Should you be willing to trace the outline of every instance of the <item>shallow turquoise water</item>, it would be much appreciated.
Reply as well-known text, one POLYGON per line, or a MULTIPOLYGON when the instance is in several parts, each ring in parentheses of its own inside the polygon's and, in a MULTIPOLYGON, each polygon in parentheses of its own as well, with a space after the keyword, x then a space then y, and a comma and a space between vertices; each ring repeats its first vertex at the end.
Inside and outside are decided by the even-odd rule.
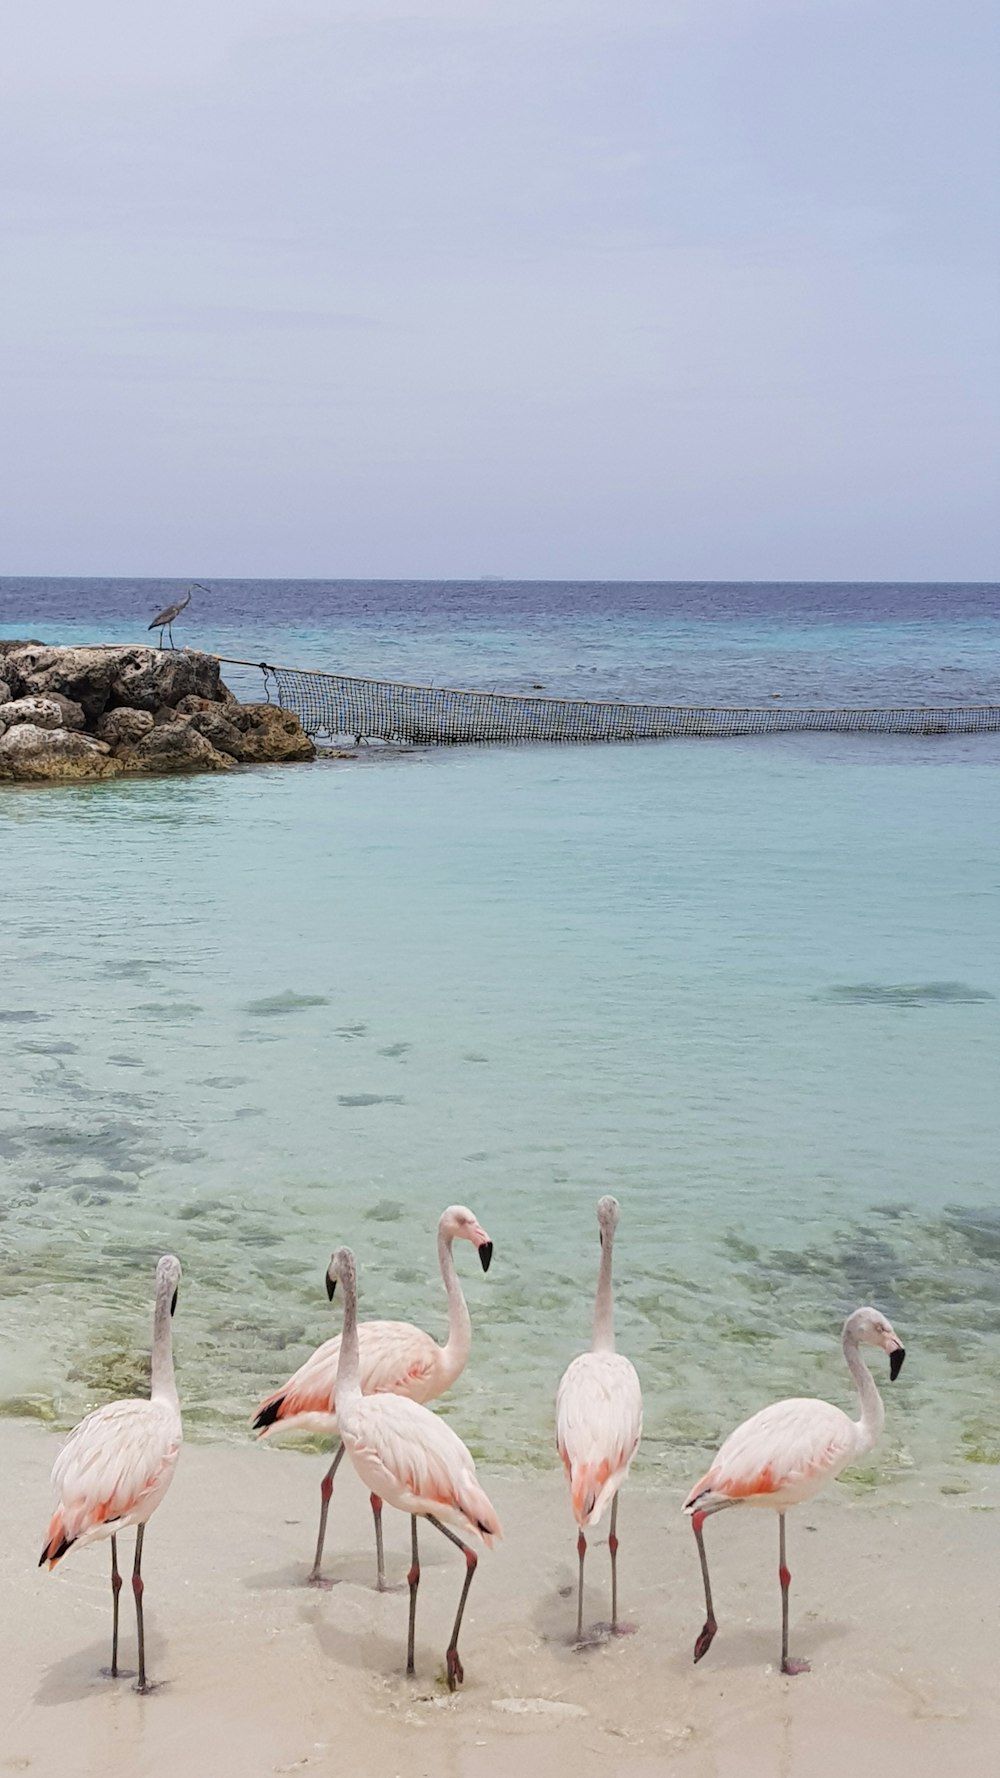
POLYGON ((177 1352, 189 1424, 239 1432, 253 1403, 337 1325, 322 1288, 329 1249, 346 1240, 358 1249, 364 1309, 445 1327, 433 1255, 434 1221, 449 1200, 470 1203, 497 1243, 489 1276, 460 1251, 477 1336, 471 1364, 448 1409, 473 1448, 493 1457, 549 1461, 552 1395, 563 1364, 587 1341, 597 1257, 594 1203, 612 1189, 624 1206, 616 1253, 620 1343, 639 1366, 647 1397, 646 1459, 680 1480, 730 1424, 776 1394, 819 1391, 850 1402, 835 1341, 847 1309, 872 1299, 893 1317, 910 1353, 891 1400, 885 1463, 952 1464, 975 1480, 968 1456, 1000 1455, 1000 1214, 997 1205, 1000 1013, 1000 748, 995 740, 788 739, 602 749, 460 752, 241 773, 229 778, 5 791, 2 804, 5 934, 0 1026, 7 1065, 0 1135, 7 1184, 0 1221, 0 1395, 52 1397, 63 1418, 131 1380, 131 1351, 146 1346, 147 1271, 158 1251, 174 1247, 185 1267, 177 1352))

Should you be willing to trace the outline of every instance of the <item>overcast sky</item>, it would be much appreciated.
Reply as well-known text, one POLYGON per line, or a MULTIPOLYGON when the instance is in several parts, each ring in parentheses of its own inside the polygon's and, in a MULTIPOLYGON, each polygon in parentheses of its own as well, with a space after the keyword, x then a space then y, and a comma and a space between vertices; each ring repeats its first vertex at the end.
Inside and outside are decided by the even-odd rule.
POLYGON ((971 579, 1000 578, 997 513, 1000 484, 1000 13, 991 0, 173 0, 7 0, 0 16, 0 573, 312 576, 971 579))

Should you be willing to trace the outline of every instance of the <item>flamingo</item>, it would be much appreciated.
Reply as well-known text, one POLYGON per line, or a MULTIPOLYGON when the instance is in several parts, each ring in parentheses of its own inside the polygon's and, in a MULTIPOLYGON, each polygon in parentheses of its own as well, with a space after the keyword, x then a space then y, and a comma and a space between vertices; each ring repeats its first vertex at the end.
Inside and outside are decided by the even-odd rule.
POLYGON ((556 1444, 570 1483, 573 1512, 579 1527, 577 1546, 579 1561, 577 1643, 583 1640, 583 1590, 587 1527, 596 1526, 611 1502, 609 1545, 611 1560, 611 1634, 618 1634, 632 1627, 618 1624, 617 1597, 617 1522, 618 1494, 640 1442, 642 1427, 642 1396, 638 1376, 630 1361, 615 1350, 612 1285, 612 1251, 621 1207, 613 1197, 603 1197, 597 1207, 601 1252, 594 1316, 592 1349, 574 1358, 561 1379, 556 1400, 556 1444))
MULTIPOLYGON (((438 1223, 438 1258, 448 1302, 448 1340, 443 1347, 421 1329, 407 1322, 367 1321, 359 1327, 361 1382, 363 1394, 394 1393, 424 1403, 437 1398, 452 1386, 465 1367, 471 1348, 471 1321, 451 1250, 455 1239, 464 1239, 476 1246, 484 1272, 489 1270, 494 1245, 470 1209, 454 1204, 443 1212, 438 1223)), ((307 1428, 337 1437, 339 1431, 335 1395, 341 1339, 339 1335, 321 1344, 285 1384, 260 1405, 251 1424, 263 1436, 272 1429, 307 1428)), ((321 1507, 316 1551, 307 1584, 328 1585, 320 1572, 334 1478, 344 1454, 344 1441, 339 1438, 333 1459, 321 1482, 321 1507)), ((386 1590, 380 1496, 371 1493, 377 1552, 377 1590, 386 1590)))
POLYGON ((332 1301, 338 1279, 344 1288, 344 1317, 336 1381, 339 1432, 355 1470, 371 1492, 411 1517, 411 1566, 407 1577, 410 1594, 406 1673, 413 1676, 416 1600, 420 1576, 417 1517, 424 1517, 465 1555, 466 1572, 446 1658, 447 1681, 450 1692, 463 1683, 464 1673, 457 1646, 462 1617, 479 1557, 449 1525, 474 1534, 489 1547, 502 1536, 499 1520, 477 1477, 471 1453, 447 1423, 411 1397, 393 1393, 363 1394, 359 1354, 356 1271, 354 1255, 346 1247, 333 1254, 327 1274, 327 1292, 332 1301))
POLYGON ((138 1656, 137 1692, 148 1692, 145 1663, 141 1561, 145 1526, 172 1482, 182 1439, 182 1425, 172 1360, 171 1320, 176 1307, 181 1270, 178 1258, 166 1254, 157 1264, 150 1399, 127 1399, 109 1403, 84 1418, 69 1435, 53 1466, 52 1483, 57 1502, 39 1562, 53 1569, 71 1547, 111 1536, 113 1617, 111 1677, 118 1677, 119 1595, 122 1583, 117 1560, 117 1533, 132 1525, 137 1526, 132 1582, 137 1622, 138 1656))
POLYGON ((860 1344, 880 1346, 890 1357, 890 1381, 898 1378, 906 1353, 890 1322, 874 1307, 860 1307, 849 1316, 841 1333, 844 1357, 858 1390, 862 1414, 856 1422, 837 1407, 815 1398, 794 1398, 773 1403, 737 1427, 724 1442, 707 1474, 691 1489, 682 1509, 691 1515, 705 1590, 706 1620, 693 1648, 695 1663, 706 1654, 717 1631, 703 1537, 704 1520, 709 1514, 737 1505, 766 1506, 777 1510, 779 1522, 779 1577, 782 1599, 781 1672, 792 1676, 809 1670, 809 1662, 788 1657, 788 1638, 790 1573, 786 1564, 785 1509, 812 1498, 828 1480, 874 1447, 884 1428, 885 1409, 871 1373, 860 1352, 860 1344))

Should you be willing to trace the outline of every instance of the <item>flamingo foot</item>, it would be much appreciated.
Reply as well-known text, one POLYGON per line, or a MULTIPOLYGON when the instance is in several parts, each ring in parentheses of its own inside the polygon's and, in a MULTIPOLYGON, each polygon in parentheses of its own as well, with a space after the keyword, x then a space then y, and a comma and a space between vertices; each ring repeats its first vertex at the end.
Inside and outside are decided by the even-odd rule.
POLYGON ((811 1663, 807 1660, 786 1657, 781 1664, 781 1673, 790 1676, 796 1676, 811 1671, 811 1663))
POLYGON ((591 1640, 607 1640, 611 1638, 626 1637, 637 1633, 639 1627, 636 1623, 619 1621, 614 1623, 604 1621, 594 1625, 588 1635, 591 1640))
POLYGON ((456 1648, 450 1646, 446 1653, 446 1665, 448 1689, 451 1693, 464 1682, 464 1670, 456 1648))
POLYGON ((115 1667, 103 1667, 99 1670, 99 1674, 102 1678, 115 1679, 131 1679, 136 1677, 135 1670, 127 1670, 119 1666, 115 1667))
POLYGON ((312 1570, 306 1579, 305 1585, 323 1590, 330 1590, 339 1582, 327 1577, 317 1570, 312 1570))
POLYGON ((717 1632, 717 1624, 713 1617, 708 1617, 695 1643, 693 1659, 695 1663, 701 1660, 708 1651, 717 1632))
POLYGON ((137 1682, 133 1689, 140 1695, 146 1696, 163 1689, 165 1682, 159 1681, 150 1681, 146 1679, 137 1682))

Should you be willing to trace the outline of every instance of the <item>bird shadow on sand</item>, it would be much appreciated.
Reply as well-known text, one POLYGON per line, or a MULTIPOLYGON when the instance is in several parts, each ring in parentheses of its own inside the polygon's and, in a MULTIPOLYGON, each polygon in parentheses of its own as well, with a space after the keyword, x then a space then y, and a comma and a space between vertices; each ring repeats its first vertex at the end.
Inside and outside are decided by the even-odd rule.
MULTIPOLYGON (((585 1583, 583 1639, 578 1641, 576 1634, 577 1594, 577 1573, 567 1565, 562 1565, 552 1584, 539 1599, 531 1614, 533 1626, 538 1636, 559 1660, 577 1660, 591 1651, 607 1646, 618 1640, 607 1620, 610 1607, 610 1575, 605 1542, 603 1572, 599 1560, 595 1561, 593 1579, 589 1574, 585 1583)), ((625 1609, 621 1614, 622 1636, 627 1637, 639 1632, 640 1626, 625 1609)), ((594 1543, 594 1553, 601 1552, 601 1544, 594 1543)))
MULTIPOLYGON (((734 1625, 731 1631, 721 1624, 710 1651, 697 1666, 708 1678, 710 1671, 763 1671, 770 1667, 778 1669, 780 1657, 780 1627, 734 1625)), ((837 1621, 824 1620, 807 1622, 790 1633, 790 1652, 793 1657, 809 1661, 817 1671, 822 1665, 826 1648, 850 1635, 850 1625, 837 1621)), ((693 1645, 701 1623, 700 1617, 692 1626, 689 1645, 671 1648, 666 1655, 666 1665, 676 1672, 686 1671, 693 1666, 693 1645)), ((809 1679, 807 1674, 802 1676, 803 1684, 809 1679)))
MULTIPOLYGON (((76 1703, 99 1696, 137 1697, 135 1690, 137 1671, 134 1665, 134 1648, 126 1651, 117 1678, 111 1678, 108 1671, 110 1636, 94 1642, 50 1664, 45 1670, 34 1693, 34 1703, 48 1707, 76 1703)), ((147 1628, 148 1671, 150 1675, 150 1696, 169 1683, 161 1664, 165 1652, 158 1638, 150 1638, 147 1628)))

